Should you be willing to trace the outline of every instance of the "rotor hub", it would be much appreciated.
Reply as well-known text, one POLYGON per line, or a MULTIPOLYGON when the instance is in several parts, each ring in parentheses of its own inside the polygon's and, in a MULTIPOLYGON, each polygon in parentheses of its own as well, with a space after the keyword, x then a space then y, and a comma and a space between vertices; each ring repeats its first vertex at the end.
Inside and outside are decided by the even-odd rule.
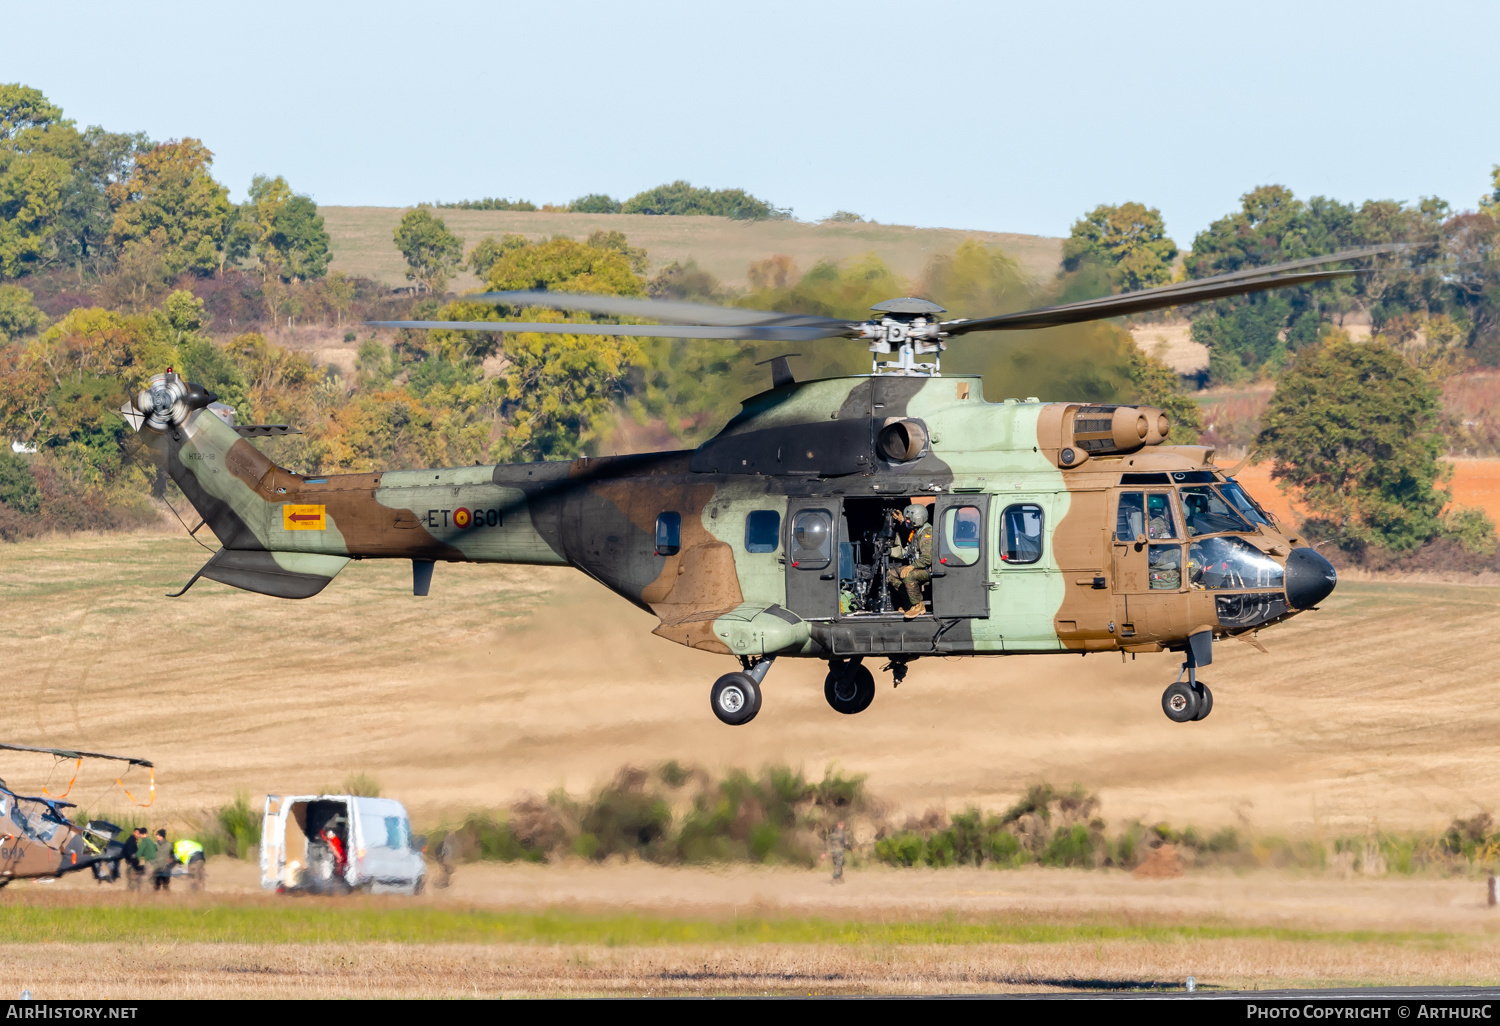
POLYGON ((926 300, 907 297, 876 304, 871 310, 887 315, 877 321, 867 321, 859 326, 860 338, 869 340, 869 349, 876 356, 872 363, 872 373, 877 375, 940 376, 940 354, 946 347, 946 334, 937 315, 946 311, 940 306, 926 300), (880 355, 896 353, 896 359, 881 361, 880 355), (922 356, 933 356, 931 361, 918 361, 922 356))

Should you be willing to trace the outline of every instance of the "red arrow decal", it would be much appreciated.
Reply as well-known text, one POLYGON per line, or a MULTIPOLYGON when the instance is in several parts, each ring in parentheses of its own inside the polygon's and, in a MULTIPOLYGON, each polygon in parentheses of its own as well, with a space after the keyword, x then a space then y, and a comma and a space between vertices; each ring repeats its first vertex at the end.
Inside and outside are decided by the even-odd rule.
POLYGON ((309 521, 322 519, 322 514, 287 514, 286 519, 293 521, 300 521, 305 520, 309 521))

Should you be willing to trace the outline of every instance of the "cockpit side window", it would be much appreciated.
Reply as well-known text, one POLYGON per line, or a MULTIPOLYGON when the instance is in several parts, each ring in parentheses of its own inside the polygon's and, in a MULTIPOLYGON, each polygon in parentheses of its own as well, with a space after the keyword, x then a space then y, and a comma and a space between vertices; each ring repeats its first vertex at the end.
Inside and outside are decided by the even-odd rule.
POLYGON ((1170 493, 1149 493, 1146 497, 1146 520, 1148 537, 1152 540, 1174 539, 1178 537, 1170 493))
POLYGON ((1195 536, 1225 532, 1248 532, 1252 530, 1250 524, 1242 517, 1210 486, 1184 487, 1180 492, 1187 524, 1188 535, 1195 536))

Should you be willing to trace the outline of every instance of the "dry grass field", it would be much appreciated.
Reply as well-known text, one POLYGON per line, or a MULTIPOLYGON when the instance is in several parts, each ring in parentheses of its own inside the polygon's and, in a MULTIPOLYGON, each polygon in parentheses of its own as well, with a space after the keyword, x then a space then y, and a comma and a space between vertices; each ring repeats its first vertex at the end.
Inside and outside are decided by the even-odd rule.
MULTIPOLYGON (((1007 804, 1029 781, 1077 782, 1101 794, 1105 816, 1317 838, 1385 829, 1432 829, 1496 804, 1499 658, 1491 639, 1500 597, 1489 587, 1346 582, 1322 607, 1264 635, 1270 655, 1228 642, 1215 655, 1215 713, 1201 724, 1173 725, 1160 714, 1159 691, 1176 671, 1171 658, 1042 657, 920 661, 899 691, 885 684, 867 713, 843 718, 825 706, 819 664, 778 664, 769 679, 763 713, 747 728, 722 727, 707 709, 707 686, 728 662, 650 637, 653 620, 571 571, 443 565, 428 599, 412 598, 404 564, 354 563, 318 598, 291 604, 201 582, 183 599, 166 599, 208 555, 178 533, 62 537, 0 547, 0 656, 15 674, 4 739, 139 754, 158 762, 158 799, 148 815, 168 823, 247 788, 254 795, 331 787, 351 772, 368 772, 426 824, 559 786, 582 792, 624 765, 678 758, 718 768, 786 762, 818 775, 829 762, 869 776, 869 789, 901 811, 1007 804)), ((1500 973, 1497 922, 1478 880, 1191 871, 1179 880, 1143 881, 1115 871, 898 870, 858 865, 839 889, 817 872, 787 868, 672 869, 635 865, 462 866, 454 887, 408 903, 275 900, 258 894, 253 866, 215 859, 209 893, 136 903, 85 878, 11 886, 0 895, 16 928, 37 942, 0 959, 0 992, 28 986, 39 996, 151 995, 909 992, 1174 985, 1190 973, 1211 987, 1350 983, 1492 983, 1500 973)), ((65 787, 72 766, 7 755, 0 774, 16 788, 65 787)), ((101 811, 131 808, 102 767, 86 765, 69 799, 101 811)))
MULTIPOLYGON (((1382 827, 1428 829, 1492 804, 1500 779, 1492 748, 1500 723, 1494 688, 1500 657, 1491 641, 1500 595, 1483 587, 1345 582, 1321 608, 1264 634, 1269 655, 1234 642, 1219 645, 1211 674, 1217 708, 1203 724, 1173 725, 1159 711, 1159 693, 1177 670, 1170 654, 1134 659, 1068 655, 919 661, 899 691, 883 686, 868 712, 845 718, 825 706, 821 663, 783 660, 768 678, 764 710, 750 726, 722 727, 708 710, 707 689, 729 660, 679 648, 648 633, 655 621, 573 571, 444 564, 427 599, 412 597, 405 563, 356 562, 315 599, 293 603, 242 593, 205 580, 181 599, 166 599, 208 555, 180 534, 148 532, 110 537, 79 535, 0 547, 0 656, 18 679, 4 734, 14 741, 136 753, 158 761, 159 811, 169 816, 219 802, 240 786, 255 793, 320 787, 368 771, 424 821, 560 786, 584 791, 625 765, 679 759, 718 768, 789 762, 817 775, 828 762, 869 776, 869 790, 903 810, 1008 803, 1029 781, 1078 782, 1102 795, 1106 817, 1300 833, 1382 827)), ((72 798, 93 809, 119 798, 97 772, 80 778, 72 798)), ((35 784, 36 765, 4 758, 0 778, 35 784)))
MULTIPOLYGON (((792 257, 804 272, 823 259, 839 261, 873 251, 900 276, 916 279, 932 256, 953 251, 966 237, 1002 248, 1034 276, 1047 277, 1055 273, 1061 254, 1061 239, 1017 234, 862 223, 812 223, 796 221, 739 222, 720 217, 581 214, 444 209, 438 212, 451 231, 464 239, 466 251, 490 234, 517 233, 533 238, 563 235, 581 239, 600 229, 624 232, 632 245, 647 249, 653 270, 673 261, 695 260, 727 285, 744 288, 749 264, 780 253, 792 257)), ((397 286, 406 286, 403 260, 391 237, 404 209, 367 207, 319 207, 331 239, 334 269, 397 286)), ((480 283, 467 272, 455 279, 452 288, 461 292, 480 283)))

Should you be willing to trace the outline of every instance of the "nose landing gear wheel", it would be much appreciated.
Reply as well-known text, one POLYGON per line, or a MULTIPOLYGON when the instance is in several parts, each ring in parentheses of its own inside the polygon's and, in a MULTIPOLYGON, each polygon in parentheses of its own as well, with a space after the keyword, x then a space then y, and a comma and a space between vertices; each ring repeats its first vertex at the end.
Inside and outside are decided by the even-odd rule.
POLYGON ((872 703, 875 693, 875 685, 871 671, 860 663, 832 664, 825 681, 825 697, 831 707, 840 713, 851 715, 864 711, 872 703))
POLYGON ((741 725, 753 719, 760 710, 761 700, 760 690, 754 679, 745 673, 735 672, 720 677, 713 685, 711 691, 711 706, 715 715, 723 722, 730 725, 741 725))
POLYGON ((1178 681, 1167 687, 1162 695, 1162 708, 1167 717, 1174 722, 1183 723, 1199 718, 1199 697, 1190 683, 1178 681))

